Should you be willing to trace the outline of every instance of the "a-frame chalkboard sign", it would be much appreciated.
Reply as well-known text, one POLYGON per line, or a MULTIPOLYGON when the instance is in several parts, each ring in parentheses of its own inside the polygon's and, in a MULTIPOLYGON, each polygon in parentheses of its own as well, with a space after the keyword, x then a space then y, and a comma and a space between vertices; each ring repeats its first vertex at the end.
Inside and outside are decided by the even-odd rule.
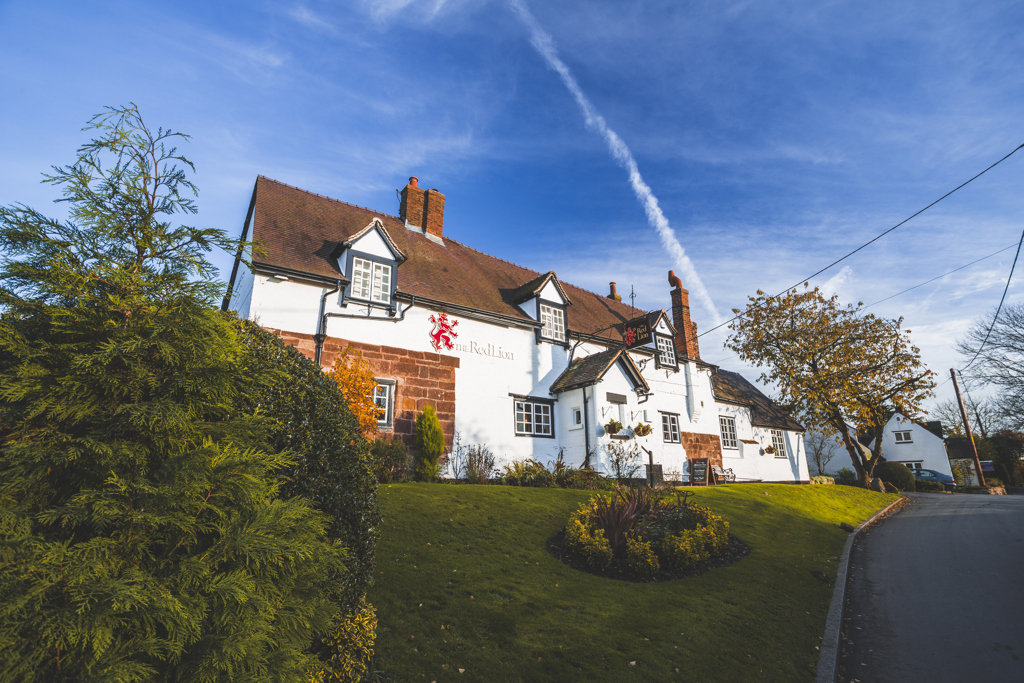
POLYGON ((690 460, 690 482, 691 486, 709 486, 709 458, 694 458, 690 460))

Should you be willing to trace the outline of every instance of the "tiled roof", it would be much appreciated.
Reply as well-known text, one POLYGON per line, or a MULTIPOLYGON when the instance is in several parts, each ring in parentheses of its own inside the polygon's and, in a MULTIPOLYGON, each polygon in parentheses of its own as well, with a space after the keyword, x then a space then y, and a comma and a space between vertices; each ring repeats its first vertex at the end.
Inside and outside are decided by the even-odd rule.
MULTIPOLYGON (((379 219, 396 246, 409 258, 398 269, 398 290, 403 293, 528 321, 532 319, 516 306, 518 296, 522 296, 525 286, 547 281, 548 276, 472 249, 446 235, 442 245, 428 239, 421 232, 407 229, 402 219, 296 188, 259 175, 256 183, 254 212, 250 238, 261 244, 264 253, 255 257, 256 262, 330 278, 341 278, 336 261, 330 256, 340 244, 365 228, 375 218, 379 219)), ((605 337, 618 344, 622 336, 610 327, 636 316, 635 308, 557 280, 563 293, 572 303, 567 312, 567 323, 571 330, 605 337)))
POLYGON ((621 358, 630 366, 629 372, 635 376, 635 381, 641 385, 645 391, 649 391, 649 387, 625 350, 620 347, 583 357, 575 358, 551 385, 550 393, 555 394, 594 384, 601 379, 610 368, 621 358))
POLYGON ((947 451, 948 457, 952 459, 973 459, 974 455, 974 450, 971 446, 970 438, 964 436, 959 437, 948 437, 944 440, 947 451))
POLYGON ((804 427, 797 422, 779 406, 775 404, 758 389, 739 374, 719 369, 711 376, 715 396, 721 400, 748 405, 751 411, 751 424, 755 426, 798 431, 804 431, 804 427))

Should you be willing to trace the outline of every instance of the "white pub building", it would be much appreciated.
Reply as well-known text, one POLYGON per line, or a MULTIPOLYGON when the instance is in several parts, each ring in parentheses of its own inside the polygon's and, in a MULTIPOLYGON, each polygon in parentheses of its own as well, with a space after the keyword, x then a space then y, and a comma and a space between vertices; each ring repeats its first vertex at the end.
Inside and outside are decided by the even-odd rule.
POLYGON ((560 281, 554 272, 539 273, 470 248, 443 233, 444 194, 419 188, 416 177, 402 190, 399 218, 309 192, 260 176, 256 182, 241 236, 258 244, 252 272, 236 259, 224 308, 254 320, 328 369, 340 353, 351 346, 373 365, 377 382, 375 397, 386 410, 379 428, 411 442, 415 418, 426 404, 435 407, 450 446, 456 431, 464 444, 486 444, 499 464, 530 458, 546 464, 562 453, 567 464, 578 466, 586 461, 600 472, 609 473, 607 445, 614 440, 636 438, 644 463, 653 462, 667 480, 686 481, 695 457, 733 472, 738 480, 788 482, 809 480, 801 426, 741 376, 701 361, 686 291, 669 272, 671 309, 641 313, 621 303, 613 285, 605 297, 560 281), (625 427, 619 434, 608 434, 605 428, 613 419, 625 427), (633 435, 639 423, 653 428, 648 436, 633 435))

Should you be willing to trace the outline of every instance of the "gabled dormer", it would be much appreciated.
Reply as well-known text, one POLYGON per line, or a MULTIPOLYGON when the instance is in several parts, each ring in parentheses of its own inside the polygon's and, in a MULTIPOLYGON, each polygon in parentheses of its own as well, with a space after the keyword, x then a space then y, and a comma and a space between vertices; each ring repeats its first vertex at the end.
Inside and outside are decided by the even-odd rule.
POLYGON ((554 271, 550 271, 528 282, 516 289, 512 296, 512 301, 526 314, 541 324, 537 332, 537 343, 546 342, 568 346, 568 322, 567 309, 572 303, 560 284, 554 271))
POLYGON ((398 278, 397 273, 398 267, 407 257, 396 245, 379 218, 374 218, 367 226, 341 243, 332 255, 337 259, 339 269, 348 281, 341 294, 342 305, 348 302, 388 307, 392 306, 398 278))
POLYGON ((646 348, 655 353, 655 363, 657 368, 663 368, 673 370, 678 370, 678 359, 675 351, 674 340, 676 332, 665 310, 660 310, 644 314, 617 326, 622 335, 627 349, 646 348))

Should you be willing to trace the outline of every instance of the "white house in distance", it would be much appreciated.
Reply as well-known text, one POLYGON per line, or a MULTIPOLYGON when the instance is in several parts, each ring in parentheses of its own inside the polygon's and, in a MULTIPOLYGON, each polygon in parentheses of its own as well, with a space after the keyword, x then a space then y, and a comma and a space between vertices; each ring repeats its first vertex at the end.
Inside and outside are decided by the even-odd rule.
POLYGON ((951 468, 943 436, 942 423, 938 421, 923 422, 910 420, 898 411, 892 414, 885 426, 882 438, 882 456, 886 461, 900 462, 912 469, 930 469, 952 476, 951 468))
POLYGON ((568 464, 578 466, 587 461, 598 471, 609 473, 608 443, 631 436, 638 423, 652 426, 652 434, 629 442, 643 446, 642 460, 660 465, 667 480, 687 480, 690 460, 701 457, 732 470, 740 480, 801 482, 809 479, 800 425, 743 378, 701 360, 687 292, 670 272, 671 311, 638 311, 620 302, 612 282, 609 295, 601 296, 559 280, 554 272, 538 273, 468 247, 444 234, 444 194, 420 188, 415 177, 401 192, 400 216, 396 217, 312 193, 260 176, 256 182, 241 237, 259 244, 252 271, 236 262, 223 308, 252 319, 327 368, 349 346, 373 364, 378 384, 374 396, 386 410, 379 429, 411 441, 415 416, 428 404, 436 408, 449 446, 457 430, 463 442, 487 445, 500 464, 530 458, 547 464, 561 452, 568 464), (604 428, 613 418, 628 428, 613 437, 604 428))

